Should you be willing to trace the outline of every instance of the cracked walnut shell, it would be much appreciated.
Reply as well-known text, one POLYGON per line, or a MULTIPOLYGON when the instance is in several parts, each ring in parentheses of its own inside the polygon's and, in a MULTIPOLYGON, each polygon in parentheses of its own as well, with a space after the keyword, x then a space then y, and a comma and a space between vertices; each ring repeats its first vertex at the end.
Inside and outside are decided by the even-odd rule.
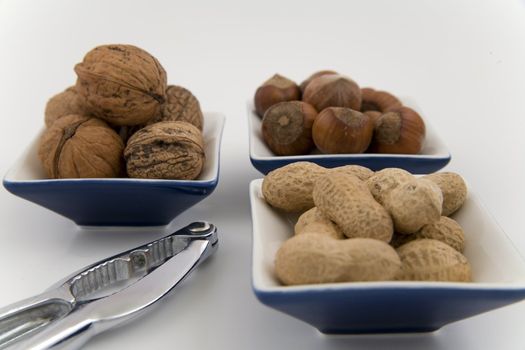
POLYGON ((148 124, 151 124, 162 121, 183 121, 188 122, 197 127, 201 132, 203 128, 203 114, 201 110, 199 102, 195 96, 190 91, 183 87, 174 85, 169 85, 166 91, 167 99, 165 103, 161 107, 161 114, 148 122, 148 124))
POLYGON ((87 110, 82 98, 77 93, 75 86, 71 86, 62 92, 55 95, 48 100, 45 110, 45 124, 47 128, 52 125, 54 121, 64 116, 72 114, 84 115, 88 114, 87 110))
POLYGON ((128 141, 124 154, 128 175, 134 178, 169 179, 176 179, 191 180, 197 178, 203 167, 205 158, 203 137, 199 129, 189 123, 181 121, 162 121, 145 127, 136 132, 128 141))
POLYGON ((160 106, 166 99, 167 76, 165 71, 156 58, 140 48, 130 45, 103 45, 95 48, 86 54, 82 62, 75 66, 75 71, 78 77, 77 82, 77 92, 84 97, 91 112, 98 117, 116 125, 139 125, 147 122, 160 112, 160 106))
POLYGON ((117 177, 120 173, 122 161, 123 142, 115 131, 103 121, 99 119, 80 115, 67 115, 54 122, 52 126, 45 131, 41 139, 38 154, 48 178, 100 178, 117 177))

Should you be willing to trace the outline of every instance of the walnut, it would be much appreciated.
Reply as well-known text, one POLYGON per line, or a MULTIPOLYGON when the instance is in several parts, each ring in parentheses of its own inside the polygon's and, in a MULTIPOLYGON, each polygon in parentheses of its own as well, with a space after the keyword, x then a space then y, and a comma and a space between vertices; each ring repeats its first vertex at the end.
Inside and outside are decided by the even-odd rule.
POLYGON ((78 94, 74 86, 71 86, 62 92, 55 95, 47 102, 45 110, 45 123, 48 128, 57 119, 64 116, 72 114, 87 115, 87 110, 82 98, 78 94))
POLYGON ((136 125, 145 123, 156 115, 160 113, 160 106, 166 99, 167 76, 165 71, 156 58, 140 48, 129 45, 103 45, 96 48, 87 53, 82 62, 75 66, 75 71, 78 77, 77 82, 77 92, 84 97, 91 112, 98 117, 116 125, 136 125))
POLYGON ((182 179, 189 180, 197 178, 203 168, 205 157, 202 134, 196 127, 189 123, 181 121, 163 121, 144 127, 131 136, 124 151, 128 176, 136 178, 175 179, 182 179))
POLYGON ((70 115, 58 118, 44 133, 41 139, 38 154, 47 175, 51 178, 97 178, 116 177, 120 174, 122 162, 122 155, 124 144, 116 132, 102 120, 86 116, 76 115, 70 115))
POLYGON ((184 121, 192 124, 202 131, 203 125, 203 115, 197 98, 188 90, 181 86, 169 85, 166 91, 167 99, 165 103, 161 107, 161 114, 148 122, 149 125, 160 121, 184 121))

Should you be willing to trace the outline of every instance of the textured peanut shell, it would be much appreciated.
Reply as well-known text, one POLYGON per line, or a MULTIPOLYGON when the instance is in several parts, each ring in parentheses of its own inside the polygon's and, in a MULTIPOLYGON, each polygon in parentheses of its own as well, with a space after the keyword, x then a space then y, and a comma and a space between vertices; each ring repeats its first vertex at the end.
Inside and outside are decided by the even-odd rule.
POLYGON ((130 45, 103 45, 95 48, 86 54, 82 62, 75 66, 75 71, 78 77, 76 87, 79 94, 84 97, 91 112, 95 115, 115 125, 135 125, 144 124, 160 112, 160 105, 166 101, 167 74, 156 58, 140 48, 130 45))
POLYGON ((469 282, 472 280, 471 273, 471 267, 465 256, 445 243, 431 239, 419 239, 403 245, 397 249, 402 264, 400 273, 396 278, 400 280, 427 281, 469 282))
POLYGON ((262 193, 266 201, 272 206, 288 212, 303 212, 315 206, 312 196, 314 184, 318 177, 326 173, 327 169, 310 162, 295 162, 269 172, 264 178, 262 185, 262 193))
POLYGON ((283 284, 288 285, 360 281, 378 281, 391 280, 399 273, 400 265, 400 260, 395 250, 386 243, 378 240, 363 238, 358 238, 343 240, 336 240, 325 235, 313 234, 306 234, 292 237, 281 246, 276 255, 275 264, 275 271, 278 278, 283 284))
POLYGON ((179 121, 165 121, 146 126, 135 133, 128 141, 124 154, 128 176, 136 178, 165 179, 174 179, 191 180, 197 178, 201 172, 205 161, 204 142, 200 130, 190 123, 179 121))
POLYGON ((166 102, 161 107, 161 111, 160 115, 156 116, 147 123, 152 124, 161 121, 184 121, 193 125, 202 131, 204 118, 200 106, 199 102, 195 96, 190 91, 183 87, 174 85, 169 85, 166 91, 166 102))
POLYGON ((356 165, 345 165, 347 166, 342 166, 334 168, 328 169, 329 172, 338 172, 345 173, 356 176, 358 178, 363 181, 367 181, 370 177, 374 175, 374 172, 368 168, 362 166, 356 165))
POLYGON ((316 206, 303 213, 299 218, 294 228, 295 234, 315 233, 324 234, 336 239, 341 239, 346 238, 339 227, 333 222, 321 213, 316 206))
POLYGON ((384 206, 390 214, 394 223, 394 227, 396 232, 404 234, 412 234, 417 232, 424 226, 435 222, 439 220, 441 216, 441 210, 443 197, 439 188, 436 184, 428 180, 422 179, 413 179, 413 180, 402 183, 390 192, 384 202, 384 206))
POLYGON ((429 239, 434 239, 442 242, 462 253, 465 247, 465 237, 464 232, 460 225, 454 220, 445 216, 442 216, 439 221, 432 224, 426 225, 419 231, 417 233, 408 235, 406 234, 394 234, 391 245, 395 247, 398 247, 413 240, 426 238, 429 239))
POLYGON ((82 98, 77 93, 75 86, 71 86, 62 92, 55 95, 48 100, 45 110, 45 123, 46 127, 51 126, 54 121, 64 116, 73 114, 80 115, 86 115, 88 114, 82 98))
POLYGON ((393 226, 392 221, 387 211, 379 204, 374 199, 370 193, 365 183, 360 180, 355 176, 343 173, 328 173, 317 180, 314 187, 313 194, 314 203, 323 214, 338 225, 349 239, 358 237, 367 238, 372 238, 388 242, 390 241, 393 233, 393 226))
POLYGON ((124 145, 117 133, 102 120, 78 115, 69 115, 57 119, 44 133, 40 142, 38 154, 44 169, 49 178, 100 178, 117 177, 120 173, 122 165, 122 153, 124 145))
POLYGON ((459 174, 451 172, 441 172, 423 176, 423 178, 431 181, 437 184, 443 193, 443 200, 442 215, 447 216, 451 215, 461 207, 465 201, 467 196, 467 187, 465 182, 459 174))
POLYGON ((402 183, 411 180, 415 179, 413 175, 407 171, 399 168, 386 168, 376 172, 371 176, 367 180, 367 184, 370 191, 373 196, 378 203, 384 204, 385 199, 390 193, 394 189, 402 183))

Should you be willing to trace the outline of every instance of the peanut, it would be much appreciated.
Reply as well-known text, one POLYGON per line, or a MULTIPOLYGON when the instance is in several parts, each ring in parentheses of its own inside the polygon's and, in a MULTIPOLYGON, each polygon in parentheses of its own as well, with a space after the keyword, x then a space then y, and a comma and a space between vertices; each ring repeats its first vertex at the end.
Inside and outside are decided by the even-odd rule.
POLYGON ((287 212, 299 212, 307 210, 314 207, 312 192, 314 183, 319 176, 326 173, 326 169, 313 163, 307 162, 296 162, 277 169, 272 171, 265 176, 262 186, 262 192, 265 199, 272 206, 283 210, 287 212))
POLYGON ((445 243, 460 252, 464 252, 465 238, 463 230, 459 224, 454 220, 443 215, 437 222, 423 226, 421 230, 414 234, 407 235, 394 233, 391 243, 392 246, 397 247, 414 240, 427 238, 428 239, 434 239, 445 243))
POLYGON ((423 178, 431 181, 437 184, 442 191, 443 197, 442 215, 449 216, 459 209, 465 201, 467 196, 467 187, 465 182, 460 175, 452 172, 441 172, 423 176, 423 178))
POLYGON ((399 168, 386 168, 379 171, 374 174, 367 180, 367 184, 371 193, 376 200, 379 204, 384 204, 384 200, 390 193, 394 189, 402 183, 414 179, 413 175, 407 171, 399 168))
POLYGON ((302 214, 299 218, 294 228, 295 234, 314 233, 326 234, 332 237, 337 239, 341 239, 345 238, 345 237, 340 228, 334 223, 320 212, 316 206, 307 211, 302 214))
POLYGON ((278 250, 275 261, 275 271, 278 278, 283 284, 288 285, 360 281, 370 281, 391 280, 399 273, 401 262, 395 250, 386 243, 378 240, 363 238, 358 238, 343 240, 338 240, 319 234, 302 234, 293 237, 286 241, 278 250))
POLYGON ((384 201, 384 206, 391 216, 393 221, 396 232, 404 234, 411 234, 417 232, 425 225, 438 221, 441 216, 442 200, 443 200, 441 192, 438 186, 429 180, 415 179, 401 183, 388 194, 384 201))
POLYGON ((467 282, 471 281, 471 268, 465 256, 443 242, 431 239, 420 239, 405 244, 397 249, 402 264, 400 272, 396 279, 405 280, 438 281, 467 282))
POLYGON ((314 203, 323 214, 338 225, 346 236, 350 238, 362 237, 363 238, 372 238, 389 242, 393 233, 393 226, 392 221, 386 210, 378 203, 374 199, 370 193, 365 183, 361 181, 356 177, 345 173, 335 172, 331 172, 317 179, 314 187, 313 194, 314 203))
POLYGON ((357 165, 345 165, 347 166, 335 167, 337 168, 328 169, 329 172, 341 172, 356 176, 358 178, 363 181, 365 181, 375 174, 374 173, 373 171, 365 167, 357 165))

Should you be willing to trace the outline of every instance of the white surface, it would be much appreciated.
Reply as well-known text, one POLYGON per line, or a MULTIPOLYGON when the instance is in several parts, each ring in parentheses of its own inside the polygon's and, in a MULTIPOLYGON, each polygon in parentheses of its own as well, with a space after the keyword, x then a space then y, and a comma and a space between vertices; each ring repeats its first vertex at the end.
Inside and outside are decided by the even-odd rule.
MULTIPOLYGON (((329 155, 323 154, 316 148, 309 154, 305 155, 289 156, 276 156, 267 145, 262 135, 262 119, 254 112, 253 102, 249 101, 247 104, 247 114, 249 133, 249 137, 250 157, 254 159, 271 161, 277 159, 281 160, 286 159, 291 159, 297 161, 326 157, 337 158, 346 158, 351 162, 352 158, 381 158, 386 157, 399 158, 430 159, 434 158, 441 159, 450 157, 450 153, 441 137, 436 132, 431 122, 425 119, 426 133, 423 145, 420 153, 415 155, 407 154, 362 153, 356 154, 331 154, 329 155)), ((412 108, 422 115, 425 115, 421 109, 412 99, 402 98, 403 104, 412 108)))
MULTIPOLYGON (((208 112, 204 112, 204 117, 207 122, 204 126, 202 132, 206 157, 202 171, 199 176, 195 181, 208 182, 212 181, 217 178, 219 172, 221 135, 225 124, 225 116, 219 113, 208 112)), ((43 127, 33 138, 30 142, 30 146, 23 152, 6 174, 4 179, 13 182, 24 182, 36 180, 49 180, 46 176, 38 157, 38 149, 41 136, 44 131, 43 127)), ((123 179, 126 181, 134 182, 141 181, 159 181, 157 180, 123 179)), ((104 179, 103 181, 120 181, 124 180, 118 177, 113 179, 104 179)), ((189 180, 171 180, 172 183, 181 182, 186 182, 189 180)), ((82 179, 74 179, 77 181, 82 181, 82 179)), ((63 181, 59 179, 54 181, 63 181)))
MULTIPOLYGON (((330 68, 346 73, 362 85, 376 86, 402 96, 411 96, 424 111, 453 154, 448 169, 462 173, 521 252, 525 254, 525 223, 523 216, 525 189, 525 155, 523 87, 525 83, 525 4, 523 0, 494 1, 385 1, 265 1, 253 2, 234 0, 207 3, 186 1, 48 1, 0 0, 0 107, 3 124, 0 130, 0 170, 4 174, 43 124, 45 100, 74 82, 73 65, 81 60, 85 52, 98 44, 120 42, 137 44, 154 54, 166 68, 170 82, 188 87, 200 99, 204 110, 223 112, 227 117, 222 150, 220 183, 215 193, 179 218, 173 227, 201 218, 216 223, 222 233, 219 251, 209 262, 199 268, 161 308, 124 327, 102 335, 89 342, 85 349, 173 348, 184 349, 482 349, 525 349, 525 303, 521 303, 447 326, 433 335, 324 337, 309 326, 259 304, 250 289, 251 231, 248 192, 248 182, 260 175, 249 164, 245 101, 261 82, 277 72, 299 81, 315 70, 330 68)), ((80 231, 71 222, 1 190, 0 195, 0 234, 2 275, 0 304, 4 305, 39 292, 68 273, 91 262, 158 237, 160 233, 112 234, 80 231)))
POLYGON ((297 221, 297 214, 280 211, 273 208, 266 202, 262 193, 262 179, 255 179, 250 184, 250 198, 253 229, 253 251, 252 269, 253 283, 255 288, 264 292, 276 292, 339 289, 347 290, 365 288, 380 288, 384 286, 404 288, 414 288, 437 287, 478 290, 498 288, 502 290, 525 289, 525 261, 505 234, 477 198, 475 190, 471 188, 467 198, 461 209, 454 213, 451 217, 459 223, 464 230, 466 245, 464 253, 472 268, 473 283, 415 282, 406 282, 390 281, 380 282, 340 283, 292 286, 283 286, 277 279, 274 272, 274 263, 276 254, 281 245, 288 239, 293 236, 294 228, 297 221))

